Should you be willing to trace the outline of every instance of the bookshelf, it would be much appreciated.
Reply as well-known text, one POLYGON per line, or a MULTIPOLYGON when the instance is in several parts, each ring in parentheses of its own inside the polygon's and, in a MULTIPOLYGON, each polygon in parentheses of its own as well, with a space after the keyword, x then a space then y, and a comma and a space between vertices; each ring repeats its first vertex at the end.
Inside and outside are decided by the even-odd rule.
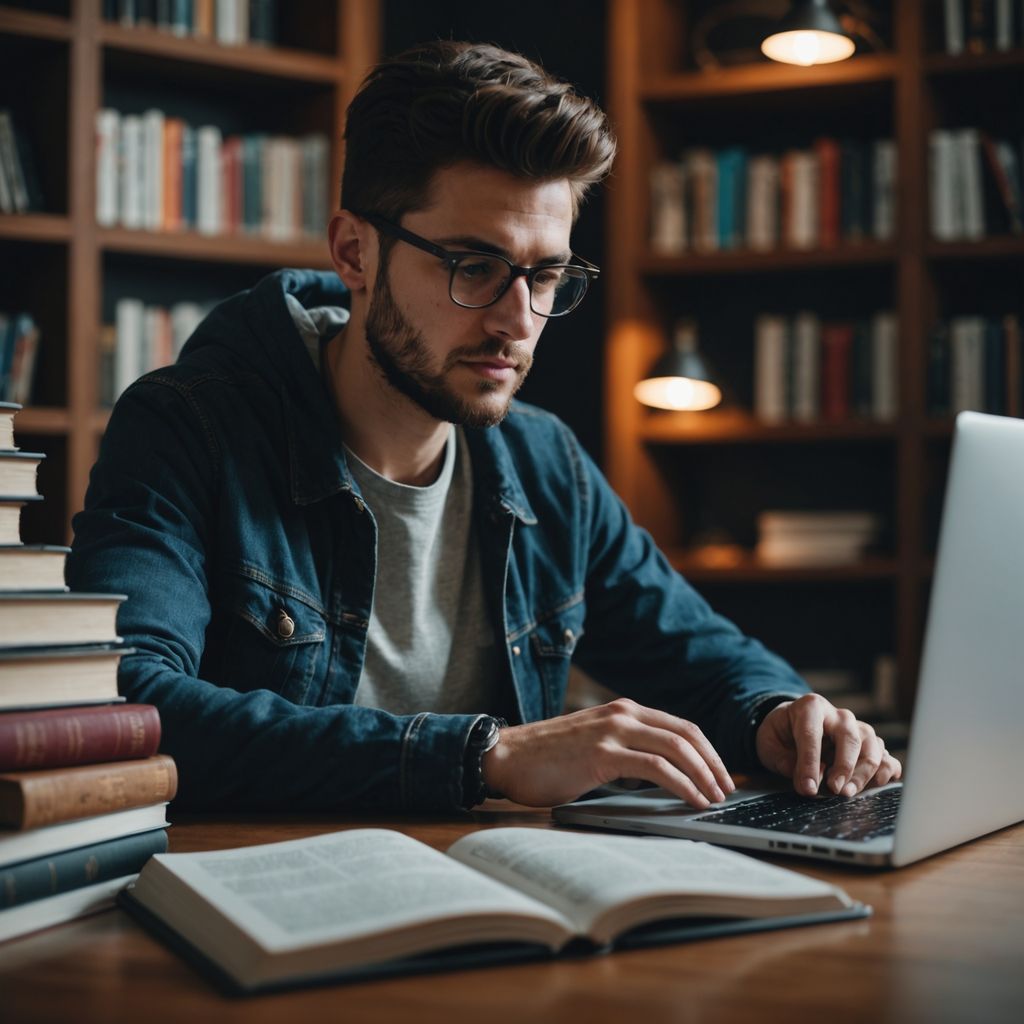
POLYGON ((28 310, 40 324, 41 346, 33 400, 16 418, 19 446, 48 454, 40 473, 40 487, 48 500, 24 512, 22 530, 25 540, 58 543, 70 535, 70 519, 80 507, 109 413, 99 403, 100 332, 117 297, 127 293, 157 302, 193 297, 190 288, 206 299, 227 296, 281 265, 330 267, 326 239, 277 241, 250 235, 205 235, 192 231, 169 233, 96 226, 95 114, 103 105, 165 108, 200 124, 205 119, 230 131, 323 132, 331 139, 329 208, 334 205, 342 164, 341 140, 345 109, 356 86, 380 52, 379 0, 311 0, 300 5, 278 4, 277 45, 222 45, 210 39, 175 35, 152 26, 126 26, 104 20, 102 0, 44 0, 20 3, 0 0, 0 92, 32 140, 47 212, 0 215, 0 259, 6 271, 0 285, 0 309, 28 310))
POLYGON ((974 126, 1020 140, 1024 133, 1019 97, 1024 89, 1024 50, 946 55, 941 37, 942 3, 926 0, 874 5, 882 48, 837 64, 802 69, 763 61, 700 71, 693 65, 688 46, 695 20, 710 6, 702 0, 611 0, 609 10, 609 106, 620 142, 620 157, 608 191, 610 243, 607 256, 608 336, 605 360, 606 468, 612 484, 673 562, 714 605, 803 669, 850 669, 870 689, 873 660, 882 653, 896 658, 899 713, 912 709, 951 433, 951 417, 930 415, 927 395, 928 339, 938 319, 956 314, 1024 314, 1024 235, 993 236, 971 241, 935 241, 929 219, 929 135, 935 128, 974 126), (894 139, 897 154, 896 223, 891 240, 843 241, 829 249, 655 253, 650 246, 650 171, 658 161, 677 158, 685 146, 749 146, 751 153, 846 136, 894 139), (883 307, 894 311, 899 325, 898 416, 886 423, 854 418, 838 421, 765 423, 752 414, 753 322, 759 313, 815 310, 824 319, 866 317, 883 307), (757 513, 769 508, 868 509, 885 523, 877 552, 855 565, 782 567, 760 564, 752 553, 757 513), (644 409, 632 396, 633 387, 668 345, 674 320, 682 315, 698 320, 701 350, 718 370, 733 401, 707 413, 673 413, 644 409), (697 547, 708 531, 721 528, 741 552, 722 565, 701 557, 697 547))

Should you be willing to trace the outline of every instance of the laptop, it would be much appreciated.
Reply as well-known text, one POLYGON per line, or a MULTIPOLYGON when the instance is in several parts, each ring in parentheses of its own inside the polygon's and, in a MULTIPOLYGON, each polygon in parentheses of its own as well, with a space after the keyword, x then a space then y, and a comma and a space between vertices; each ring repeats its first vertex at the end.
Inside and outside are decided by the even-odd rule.
POLYGON ((1024 819, 1021 729, 1024 718, 1024 420, 966 412, 957 416, 917 695, 902 781, 850 797, 800 797, 785 783, 773 790, 737 790, 725 801, 699 813, 660 788, 617 793, 554 808, 554 820, 569 825, 678 837, 737 847, 876 866, 903 866, 1024 819))

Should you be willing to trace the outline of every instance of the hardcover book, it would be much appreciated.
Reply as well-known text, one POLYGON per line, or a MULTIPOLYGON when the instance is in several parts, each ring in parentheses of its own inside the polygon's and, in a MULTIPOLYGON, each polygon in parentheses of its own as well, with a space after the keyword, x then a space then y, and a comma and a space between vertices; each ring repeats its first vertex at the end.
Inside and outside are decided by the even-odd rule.
POLYGON ((133 649, 115 645, 15 648, 0 648, 0 710, 7 710, 107 703, 121 700, 117 690, 117 672, 120 659, 133 649))
POLYGON ((70 549, 66 547, 43 545, 0 544, 0 591, 67 591, 64 581, 64 570, 65 558, 70 549))
POLYGON ((26 647, 40 645, 77 644, 106 644, 119 642, 116 624, 117 607, 128 598, 124 595, 73 593, 28 592, 0 593, 0 648, 26 647))
POLYGON ((674 839, 591 835, 545 829, 495 828, 464 836, 443 853, 393 830, 361 829, 260 846, 211 852, 156 855, 120 898, 121 904, 228 989, 246 991, 570 954, 577 955, 730 933, 865 916, 870 911, 827 883, 720 848, 674 839))

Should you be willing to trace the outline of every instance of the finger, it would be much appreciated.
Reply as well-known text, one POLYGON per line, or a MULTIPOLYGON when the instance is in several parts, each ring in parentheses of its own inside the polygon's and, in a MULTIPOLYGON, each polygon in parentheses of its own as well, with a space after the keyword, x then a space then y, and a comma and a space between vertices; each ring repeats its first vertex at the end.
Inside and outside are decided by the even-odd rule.
POLYGON ((860 756, 863 740, 862 732, 854 715, 849 710, 839 709, 834 714, 826 716, 823 721, 824 732, 831 738, 834 748, 833 763, 828 775, 828 784, 833 793, 839 794, 853 773, 860 756))
POLYGON ((885 751, 884 745, 869 726, 863 725, 866 733, 861 749, 859 761, 849 780, 842 790, 843 795, 851 796, 863 789, 879 770, 885 751))
POLYGON ((724 763, 718 753, 702 731, 696 724, 673 715, 636 704, 637 720, 649 726, 672 733, 686 741, 697 753, 710 770, 716 783, 725 794, 735 791, 735 785, 724 763))
POLYGON ((636 734, 628 739, 625 745, 639 752, 657 753, 693 782, 704 796, 712 802, 719 802, 725 799, 725 795, 711 768, 702 755, 701 751, 688 740, 676 733, 637 723, 636 734))
POLYGON ((821 746, 825 706, 832 707, 821 700, 795 700, 790 709, 792 734, 797 753, 797 767, 794 776, 794 784, 798 791, 810 797, 817 793, 821 776, 821 746))
POLYGON ((636 751, 623 748, 619 753, 616 762, 617 770, 625 777, 639 778, 652 782, 678 797, 698 810, 706 810, 711 803, 700 791, 693 781, 663 757, 655 753, 636 751))
POLYGON ((878 770, 868 783, 868 787, 882 786, 899 779, 902 773, 902 766, 900 762, 886 751, 883 756, 878 770))

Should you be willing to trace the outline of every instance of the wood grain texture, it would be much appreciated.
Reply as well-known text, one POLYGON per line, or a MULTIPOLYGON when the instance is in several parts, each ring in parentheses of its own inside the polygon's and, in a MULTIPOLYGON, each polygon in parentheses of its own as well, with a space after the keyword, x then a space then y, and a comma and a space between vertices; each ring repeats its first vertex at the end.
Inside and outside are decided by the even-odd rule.
MULTIPOLYGON (((1017 826, 900 871, 873 872, 786 860, 775 861, 841 885, 855 898, 871 903, 876 915, 869 920, 665 947, 583 960, 512 966, 309 990, 242 1000, 227 999, 118 910, 0 946, 0 983, 5 1021, 32 1022, 64 1020, 113 1022, 205 1020, 267 1022, 332 1019, 387 1022, 414 1019, 419 1023, 483 1020, 489 1022, 586 1021, 750 1022, 754 1024, 816 1020, 829 1022, 981 1022, 1014 1020, 1024 998, 1021 953, 1024 948, 1024 826, 1017 826)), ((441 850, 472 829, 513 825, 550 827, 547 813, 495 806, 452 820, 370 817, 253 816, 180 818, 170 830, 172 851, 190 851, 286 840, 351 827, 394 827, 441 850)))

